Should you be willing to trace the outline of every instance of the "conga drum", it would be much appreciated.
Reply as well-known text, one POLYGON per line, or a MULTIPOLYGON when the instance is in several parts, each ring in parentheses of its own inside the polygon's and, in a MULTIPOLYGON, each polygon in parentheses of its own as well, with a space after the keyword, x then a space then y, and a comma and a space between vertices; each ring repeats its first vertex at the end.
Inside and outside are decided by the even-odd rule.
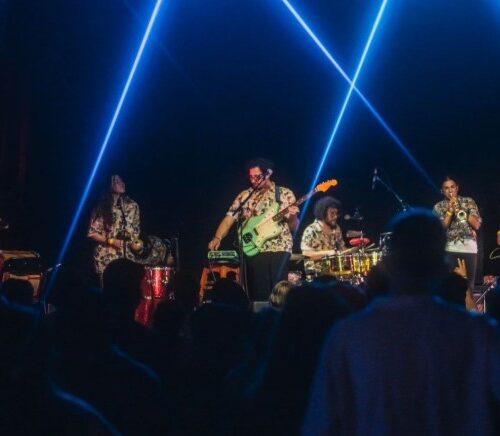
POLYGON ((174 274, 174 269, 171 267, 145 267, 145 274, 141 284, 142 297, 146 299, 164 299, 169 298, 168 291, 168 286, 174 274))
POLYGON ((154 315, 157 305, 161 302, 169 299, 173 299, 173 293, 170 292, 168 286, 175 272, 174 268, 170 267, 145 267, 145 273, 141 285, 141 291, 142 297, 138 307, 135 313, 135 321, 149 327, 152 325, 154 315))

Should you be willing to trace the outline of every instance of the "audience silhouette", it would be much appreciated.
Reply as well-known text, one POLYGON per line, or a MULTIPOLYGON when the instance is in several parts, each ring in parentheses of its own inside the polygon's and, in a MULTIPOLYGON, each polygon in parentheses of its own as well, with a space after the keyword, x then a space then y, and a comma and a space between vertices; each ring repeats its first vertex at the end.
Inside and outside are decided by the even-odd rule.
POLYGON ((391 224, 392 235, 385 258, 369 274, 364 288, 325 276, 292 288, 288 282, 281 283, 269 305, 254 314, 242 286, 229 279, 217 280, 206 303, 199 305, 199 284, 189 273, 179 272, 168 280, 168 299, 158 304, 151 329, 133 320, 140 298, 144 267, 123 258, 114 261, 104 270, 102 288, 93 287, 81 268, 64 267, 58 271, 50 299, 50 313, 42 313, 40 306, 32 305, 32 288, 28 281, 10 280, 3 284, 0 294, 0 434, 134 435, 138 434, 211 435, 309 435, 432 434, 499 435, 500 365, 499 312, 499 288, 488 293, 486 304, 490 317, 464 310, 465 281, 447 270, 444 251, 445 237, 441 222, 429 211, 417 209, 395 217, 391 224))
POLYGON ((444 259, 445 236, 443 228, 437 217, 427 210, 417 209, 397 216, 391 223, 392 237, 386 262, 392 294, 378 298, 367 308, 340 322, 333 328, 324 346, 322 358, 316 376, 302 434, 324 435, 328 434, 355 435, 388 434, 440 434, 491 435, 499 433, 495 419, 500 398, 500 355, 498 326, 488 318, 470 313, 456 306, 432 296, 447 270, 444 259))

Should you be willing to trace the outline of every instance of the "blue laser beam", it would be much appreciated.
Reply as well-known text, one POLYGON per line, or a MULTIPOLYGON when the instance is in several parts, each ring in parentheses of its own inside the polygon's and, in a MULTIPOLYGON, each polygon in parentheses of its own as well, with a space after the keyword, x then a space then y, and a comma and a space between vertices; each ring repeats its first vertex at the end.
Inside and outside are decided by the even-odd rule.
MULTIPOLYGON (((164 56, 168 61, 170 65, 174 67, 181 76, 187 81, 191 81, 186 72, 177 61, 176 61, 167 48, 159 38, 153 36, 154 42, 158 48, 164 56)), ((122 0, 122 1, 126 8, 127 8, 138 24, 143 25, 143 21, 136 9, 128 0, 122 0)), ((169 65, 166 66, 169 67, 169 65)))
MULTIPOLYGON (((85 187, 81 198, 70 226, 57 260, 57 264, 62 264, 72 239, 83 209, 85 205, 96 175, 107 147, 117 121, 138 67, 163 1, 164 0, 157 0, 133 63, 122 92, 116 107, 102 143, 97 157, 85 187)), ((57 274, 55 269, 48 283, 44 298, 47 299, 55 280, 57 274)))
POLYGON ((436 191, 440 191, 435 183, 425 170, 415 158, 394 131, 375 108, 355 85, 355 81, 351 79, 340 65, 326 48, 324 45, 288 0, 281 0, 290 12, 316 45, 349 85, 351 93, 355 92, 383 128, 411 163, 431 186, 436 191))
MULTIPOLYGON (((321 160, 314 177, 310 191, 312 191, 317 183, 327 157, 330 151, 337 132, 341 123, 342 119, 352 95, 356 82, 360 74, 370 48, 384 12, 387 4, 387 0, 383 0, 376 17, 364 48, 353 78, 351 82, 347 93, 338 115, 333 129, 326 146, 321 160)), ((305 203, 300 214, 300 220, 302 221, 310 204, 311 198, 308 198, 305 203)), ((295 238, 297 231, 293 233, 295 238)))
MULTIPOLYGON (((324 166, 326 160, 329 154, 335 138, 353 92, 357 80, 359 76, 379 25, 387 4, 387 0, 383 0, 371 29, 369 36, 366 42, 360 59, 353 78, 349 85, 349 89, 347 93, 338 115, 331 134, 329 138, 311 185, 311 192, 317 183, 324 166)), ((310 200, 309 198, 305 203, 301 213, 301 220, 303 219, 309 206, 310 200)))
MULTIPOLYGON (((369 36, 364 48, 353 78, 350 83, 348 92, 347 93, 338 115, 331 134, 329 138, 312 184, 312 190, 317 183, 324 166, 326 159, 329 154, 340 125, 350 100, 358 78, 365 62, 368 52, 370 48, 384 12, 387 4, 387 0, 383 0, 371 29, 369 36)), ((308 202, 305 203, 303 214, 308 205, 308 202)))

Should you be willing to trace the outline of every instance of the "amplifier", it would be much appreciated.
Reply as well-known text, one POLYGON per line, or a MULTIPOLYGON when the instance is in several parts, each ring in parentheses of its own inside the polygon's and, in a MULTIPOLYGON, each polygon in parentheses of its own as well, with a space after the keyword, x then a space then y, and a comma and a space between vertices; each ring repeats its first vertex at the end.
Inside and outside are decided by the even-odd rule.
POLYGON ((40 285, 43 275, 43 268, 40 256, 36 251, 27 251, 13 250, 9 251, 5 250, 0 250, 0 275, 1 281, 5 281, 9 279, 16 279, 27 280, 32 284, 34 292, 34 298, 38 298, 40 293, 40 285))
POLYGON ((0 250, 0 272, 3 273, 9 272, 18 275, 25 275, 43 272, 40 256, 37 252, 33 251, 8 250, 0 250))

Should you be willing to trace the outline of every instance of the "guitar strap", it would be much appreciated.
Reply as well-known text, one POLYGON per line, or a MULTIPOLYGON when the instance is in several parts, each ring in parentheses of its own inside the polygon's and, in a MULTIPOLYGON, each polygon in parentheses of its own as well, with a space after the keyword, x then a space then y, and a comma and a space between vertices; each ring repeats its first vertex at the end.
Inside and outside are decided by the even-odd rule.
MULTIPOLYGON (((275 200, 279 206, 279 210, 281 207, 282 202, 281 199, 281 188, 277 185, 275 185, 275 200)), ((259 193, 256 199, 255 205, 253 209, 250 211, 254 211, 257 206, 261 200, 263 195, 262 193, 259 193)))
POLYGON ((281 208, 281 190, 280 186, 276 185, 275 186, 275 200, 281 208))

